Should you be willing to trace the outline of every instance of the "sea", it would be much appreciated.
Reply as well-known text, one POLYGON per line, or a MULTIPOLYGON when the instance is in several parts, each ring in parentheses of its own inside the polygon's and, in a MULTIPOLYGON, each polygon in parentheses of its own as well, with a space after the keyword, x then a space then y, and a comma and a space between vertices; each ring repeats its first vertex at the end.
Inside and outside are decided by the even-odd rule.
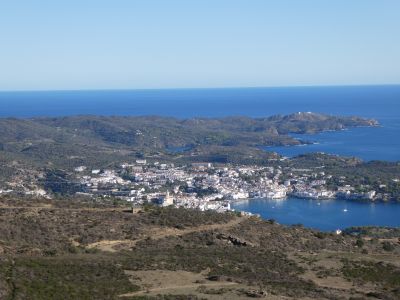
MULTIPOLYGON (((378 120, 381 126, 372 128, 362 127, 345 130, 308 135, 294 135, 294 137, 311 142, 311 145, 283 147, 261 147, 268 151, 274 151, 289 157, 310 152, 322 152, 347 156, 357 156, 365 161, 380 160, 400 162, 400 85, 388 85, 384 86, 349 86, 303 87, 247 88, 131 90, 50 91, 0 92, 0 117, 26 118, 50 116, 89 115, 113 115, 118 116, 159 115, 179 118, 239 116, 261 117, 298 112, 310 112, 350 116, 354 115, 378 120)), ((400 204, 392 203, 368 203, 352 201, 332 200, 323 201, 292 198, 282 200, 255 199, 232 203, 235 209, 258 213, 264 218, 273 219, 283 224, 301 224, 323 230, 331 230, 360 225, 400 226, 400 204)))

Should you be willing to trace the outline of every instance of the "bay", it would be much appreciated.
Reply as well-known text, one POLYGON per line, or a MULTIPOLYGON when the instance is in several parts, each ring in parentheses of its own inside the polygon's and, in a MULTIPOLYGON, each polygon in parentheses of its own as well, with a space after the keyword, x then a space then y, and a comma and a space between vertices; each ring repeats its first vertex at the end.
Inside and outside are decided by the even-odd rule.
POLYGON ((385 226, 396 227, 400 226, 400 205, 396 203, 371 203, 354 201, 338 200, 313 200, 288 197, 290 198, 277 200, 261 199, 253 199, 236 201, 231 204, 231 207, 240 211, 247 211, 256 214, 260 214, 263 219, 273 219, 282 224, 288 225, 299 224, 316 229, 327 231, 333 231, 337 229, 342 229, 354 226, 385 226))
POLYGON ((394 118, 392 119, 384 119, 380 121, 382 127, 362 127, 339 131, 328 131, 316 134, 292 134, 293 137, 303 141, 311 142, 311 144, 295 146, 261 147, 265 150, 276 152, 287 157, 293 157, 302 154, 313 152, 320 152, 345 156, 352 156, 360 158, 366 161, 375 160, 400 161, 400 121, 394 118))

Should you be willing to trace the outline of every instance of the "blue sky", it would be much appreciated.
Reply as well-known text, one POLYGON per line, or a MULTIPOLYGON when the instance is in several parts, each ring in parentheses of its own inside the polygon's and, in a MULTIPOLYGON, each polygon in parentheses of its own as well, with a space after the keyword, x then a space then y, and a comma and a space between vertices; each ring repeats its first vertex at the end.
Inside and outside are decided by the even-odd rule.
POLYGON ((0 90, 102 89, 220 87, 318 85, 387 84, 400 84, 400 1, 396 0, 274 0, 102 0, 66 0, 62 1, 26 0, 0 0, 0 90))

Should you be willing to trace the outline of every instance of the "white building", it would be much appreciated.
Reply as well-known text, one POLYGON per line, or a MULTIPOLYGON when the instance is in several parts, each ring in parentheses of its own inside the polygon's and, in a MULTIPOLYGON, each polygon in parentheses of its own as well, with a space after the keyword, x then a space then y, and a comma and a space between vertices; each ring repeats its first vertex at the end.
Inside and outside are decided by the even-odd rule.
POLYGON ((170 196, 169 191, 167 191, 167 192, 164 198, 163 197, 162 206, 169 206, 174 204, 173 196, 172 198, 171 195, 170 196))

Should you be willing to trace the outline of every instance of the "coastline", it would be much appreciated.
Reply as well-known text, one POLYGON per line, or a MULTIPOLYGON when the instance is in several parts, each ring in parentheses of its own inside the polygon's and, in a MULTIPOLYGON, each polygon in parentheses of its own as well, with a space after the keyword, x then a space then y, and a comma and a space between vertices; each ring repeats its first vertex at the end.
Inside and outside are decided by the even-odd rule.
POLYGON ((286 195, 288 196, 275 198, 267 197, 251 197, 235 199, 231 199, 227 200, 231 203, 243 201, 260 200, 275 200, 277 201, 282 200, 280 201, 291 199, 289 198, 294 198, 303 200, 324 201, 337 201, 335 200, 363 203, 369 204, 374 203, 388 203, 399 204, 400 206, 400 202, 395 200, 389 200, 377 199, 373 200, 364 198, 353 199, 344 197, 337 196, 333 197, 310 197, 298 196, 294 194, 290 193, 286 195))

